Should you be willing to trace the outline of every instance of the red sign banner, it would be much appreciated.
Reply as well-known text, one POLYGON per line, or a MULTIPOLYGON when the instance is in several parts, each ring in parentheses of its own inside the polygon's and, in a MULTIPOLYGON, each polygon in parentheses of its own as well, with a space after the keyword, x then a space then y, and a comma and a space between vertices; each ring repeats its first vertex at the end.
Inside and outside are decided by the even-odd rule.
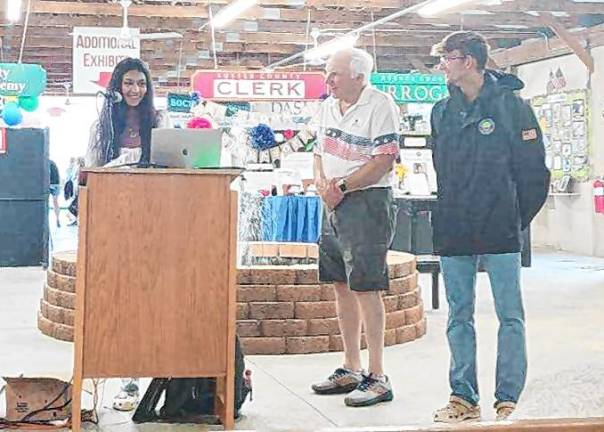
POLYGON ((0 154, 4 154, 8 152, 8 147, 6 137, 6 128, 2 128, 1 130, 0 128, 0 154))
POLYGON ((210 100, 231 101, 240 100, 244 101, 265 100, 319 100, 327 91, 324 74, 315 72, 263 72, 228 71, 196 71, 191 78, 193 91, 198 92, 202 98, 210 100))

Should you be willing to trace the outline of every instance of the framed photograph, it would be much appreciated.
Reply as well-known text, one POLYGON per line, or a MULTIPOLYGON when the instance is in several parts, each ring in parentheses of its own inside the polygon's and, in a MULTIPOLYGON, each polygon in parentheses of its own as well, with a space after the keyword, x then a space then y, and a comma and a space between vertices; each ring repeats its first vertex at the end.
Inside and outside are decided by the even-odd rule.
POLYGON ((544 114, 546 127, 550 128, 552 125, 552 110, 548 108, 543 111, 544 114))
POLYGON ((563 105, 562 108, 562 122, 565 126, 570 125, 571 121, 571 105, 563 105))
POLYGON ((573 139, 571 142, 572 148, 573 153, 580 153, 585 152, 586 148, 586 143, 584 139, 578 138, 577 139, 573 139))
POLYGON ((572 153, 572 148, 571 144, 563 144, 562 147, 562 155, 566 158, 570 157, 572 153))
POLYGON ((561 119, 561 104, 557 103, 553 105, 553 122, 555 123, 559 123, 561 119))
POLYGON ((571 160, 567 158, 564 158, 562 161, 562 171, 566 173, 568 173, 570 172, 572 167, 571 160))
POLYGON ((400 152, 401 163, 406 169, 408 173, 405 178, 405 185, 409 190, 412 195, 428 195, 432 192, 437 192, 436 174, 433 166, 432 157, 432 151, 427 149, 401 149, 400 152))
POLYGON ((563 128, 561 132, 561 137, 563 142, 570 142, 572 137, 572 130, 569 128, 563 128))
POLYGON ((585 133, 585 122, 576 121, 572 123, 572 136, 576 138, 583 137, 584 137, 585 133))
POLYGON ((570 181, 570 176, 568 175, 564 175, 559 181, 558 187, 558 191, 564 193, 568 192, 568 189, 570 181))
POLYGON ((587 155, 574 155, 572 159, 573 169, 576 170, 580 169, 586 166, 587 164, 587 155))
POLYGON ((573 119, 580 119, 584 118, 585 110, 584 100, 574 100, 572 106, 572 115, 573 119))

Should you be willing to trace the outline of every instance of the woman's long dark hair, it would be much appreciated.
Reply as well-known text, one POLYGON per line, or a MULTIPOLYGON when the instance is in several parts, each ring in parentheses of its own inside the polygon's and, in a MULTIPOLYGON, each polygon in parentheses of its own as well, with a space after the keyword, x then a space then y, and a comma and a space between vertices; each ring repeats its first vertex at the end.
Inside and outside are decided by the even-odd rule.
MULTIPOLYGON (((146 94, 136 108, 139 112, 140 125, 139 125, 142 155, 141 162, 148 162, 150 157, 151 129, 157 127, 158 115, 153 103, 154 97, 153 86, 148 68, 141 60, 133 58, 126 58, 117 64, 113 71, 107 90, 109 95, 113 92, 121 93, 123 76, 128 72, 134 70, 142 72, 146 78, 147 86, 146 94)), ((128 107, 124 97, 119 103, 112 103, 107 100, 104 104, 100 114, 95 145, 95 149, 99 154, 104 165, 120 155, 120 144, 119 139, 126 126, 126 111, 128 107)))

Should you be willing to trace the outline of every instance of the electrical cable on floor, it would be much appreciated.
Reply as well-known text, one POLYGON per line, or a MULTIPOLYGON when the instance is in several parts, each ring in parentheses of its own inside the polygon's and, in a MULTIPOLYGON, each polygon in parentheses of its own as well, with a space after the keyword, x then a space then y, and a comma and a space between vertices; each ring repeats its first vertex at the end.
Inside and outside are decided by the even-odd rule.
MULTIPOLYGON (((33 411, 24 416, 20 421, 13 421, 0 417, 0 430, 12 430, 16 429, 25 430, 57 430, 71 427, 71 418, 60 420, 28 420, 33 416, 42 412, 63 409, 71 404, 71 398, 60 406, 51 406, 65 394, 72 384, 73 377, 65 386, 58 395, 42 408, 33 411)), ((83 422, 89 422, 97 425, 99 419, 97 410, 98 400, 98 386, 101 381, 97 380, 93 380, 93 385, 94 389, 92 393, 93 399, 93 410, 81 410, 80 414, 83 422)), ((0 395, 6 385, 1 388, 0 395)))

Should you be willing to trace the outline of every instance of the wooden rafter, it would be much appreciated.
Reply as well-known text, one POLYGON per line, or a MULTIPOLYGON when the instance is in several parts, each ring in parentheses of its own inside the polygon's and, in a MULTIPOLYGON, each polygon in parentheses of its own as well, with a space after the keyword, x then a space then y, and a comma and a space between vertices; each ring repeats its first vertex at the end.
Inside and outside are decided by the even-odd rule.
POLYGON ((504 2, 500 5, 488 7, 488 10, 495 12, 523 12, 527 11, 546 12, 565 12, 571 14, 601 14, 603 9, 602 3, 597 1, 589 2, 575 2, 571 0, 516 0, 512 2, 504 2))
POLYGON ((430 73, 430 69, 424 62, 421 58, 412 54, 408 54, 407 57, 408 58, 410 62, 416 70, 422 73, 430 73))
MULTIPOLYGON (((583 25, 583 15, 593 15, 595 19, 604 12, 604 4, 594 2, 575 2, 571 0, 508 0, 494 6, 476 2, 471 8, 488 14, 471 14, 451 13, 431 18, 410 14, 381 26, 376 30, 375 45, 371 34, 362 35, 358 45, 375 53, 381 71, 403 72, 414 69, 426 72, 434 66, 436 59, 429 55, 431 45, 440 40, 449 32, 461 29, 480 31, 494 47, 519 45, 509 49, 494 51, 493 61, 502 68, 574 52, 561 36, 547 39, 541 31, 545 24, 559 34, 569 35, 577 40, 581 48, 604 45, 604 26, 596 26, 577 32, 566 30, 583 25), (544 22, 542 16, 553 17, 549 12, 567 12, 555 16, 555 24, 544 22)), ((349 31, 390 14, 394 11, 417 3, 422 0, 259 0, 258 5, 215 35, 218 46, 218 67, 223 68, 259 68, 302 51, 307 41, 307 16, 311 13, 311 26, 330 33, 320 38, 320 42, 328 40, 336 33, 349 31)), ((207 27, 200 31, 200 27, 208 21, 208 5, 220 7, 232 0, 136 0, 129 10, 129 25, 146 33, 175 31, 183 35, 182 41, 164 40, 145 40, 141 42, 141 56, 150 66, 153 76, 158 79, 160 90, 175 87, 179 58, 181 84, 186 85, 189 76, 197 68, 213 68, 213 59, 209 58, 211 38, 207 27)), ((71 80, 72 30, 74 26, 118 27, 122 25, 122 7, 114 0, 34 0, 27 37, 23 61, 41 63, 47 69, 49 88, 61 88, 60 83, 71 80)), ((0 25, 4 61, 14 61, 18 55, 23 23, 0 25)), ((5 8, 6 2, 0 0, 0 12, 5 8)))
MULTIPOLYGON (((548 40, 540 39, 527 40, 519 46, 494 52, 492 56, 501 67, 516 66, 550 58, 558 57, 564 55, 572 54, 573 52, 562 39, 556 37, 548 40)), ((604 23, 581 32, 576 35, 590 41, 590 45, 594 47, 604 45, 604 23)))
POLYGON ((565 42, 568 47, 573 51, 586 66, 592 74, 594 70, 594 62, 593 58, 583 45, 586 41, 581 41, 578 37, 572 34, 557 20, 555 16, 548 12, 540 12, 540 18, 542 22, 553 30, 561 40, 565 42))

